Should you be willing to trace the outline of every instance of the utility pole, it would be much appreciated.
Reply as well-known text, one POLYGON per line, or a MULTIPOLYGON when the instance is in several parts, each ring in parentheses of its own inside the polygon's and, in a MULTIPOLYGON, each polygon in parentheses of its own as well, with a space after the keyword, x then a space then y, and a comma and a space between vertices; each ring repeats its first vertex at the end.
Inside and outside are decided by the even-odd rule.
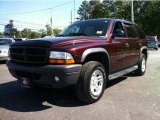
POLYGON ((134 13, 133 4, 133 0, 131 0, 131 21, 134 22, 134 13))
POLYGON ((74 1, 74 20, 73 20, 75 23, 75 0, 74 1))
POLYGON ((72 9, 71 12, 71 22, 70 22, 72 25, 72 9))
POLYGON ((50 21, 51 27, 51 37, 53 35, 53 31, 52 26, 53 28, 52 21, 52 13, 53 9, 51 7, 50 17, 51 17, 50 21))

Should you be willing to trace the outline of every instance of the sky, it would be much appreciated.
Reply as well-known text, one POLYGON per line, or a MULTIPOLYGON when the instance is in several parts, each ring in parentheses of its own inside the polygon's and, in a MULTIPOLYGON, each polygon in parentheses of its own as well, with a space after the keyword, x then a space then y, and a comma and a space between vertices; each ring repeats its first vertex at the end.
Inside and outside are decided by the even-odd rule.
MULTIPOLYGON (((48 24, 50 24, 51 16, 53 21, 52 24, 53 24, 53 28, 56 28, 57 27, 62 29, 70 24, 71 20, 71 10, 72 12, 73 18, 74 14, 74 0, 0 0, 0 32, 3 32, 4 30, 4 25, 8 24, 9 22, 9 20, 13 20, 14 26, 16 26, 18 30, 22 30, 24 28, 30 28, 36 31, 40 29, 45 29, 45 25, 48 24), (40 11, 38 12, 33 12, 35 11, 40 11), (33 13, 28 13, 28 12, 32 12, 33 13)), ((75 18, 78 17, 77 12, 77 11, 83 0, 75 0, 75 18)))

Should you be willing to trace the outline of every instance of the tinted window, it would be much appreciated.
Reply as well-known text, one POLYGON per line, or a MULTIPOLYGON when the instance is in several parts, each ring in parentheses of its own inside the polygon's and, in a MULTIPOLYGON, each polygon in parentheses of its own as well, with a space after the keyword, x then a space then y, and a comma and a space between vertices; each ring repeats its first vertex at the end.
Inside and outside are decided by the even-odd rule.
POLYGON ((113 33, 114 36, 117 37, 125 37, 125 35, 121 22, 116 22, 114 26, 113 33), (120 32, 121 35, 120 36, 118 35, 120 32), (122 34, 123 32, 123 36, 122 34))
POLYGON ((147 41, 157 41, 156 36, 146 36, 147 41))
POLYGON ((143 38, 145 38, 145 35, 142 29, 137 25, 135 25, 135 27, 137 31, 139 38, 145 39, 143 38))
POLYGON ((8 39, 0 39, 0 45, 8 45, 12 43, 12 40, 8 39))
POLYGON ((136 30, 135 32, 134 25, 132 24, 125 24, 127 30, 128 36, 128 37, 132 37, 133 38, 137 37, 136 30))
POLYGON ((64 30, 58 35, 62 36, 79 36, 83 35, 92 36, 105 36, 108 28, 109 22, 109 20, 90 20, 86 21, 83 21, 75 23, 71 25, 64 30))

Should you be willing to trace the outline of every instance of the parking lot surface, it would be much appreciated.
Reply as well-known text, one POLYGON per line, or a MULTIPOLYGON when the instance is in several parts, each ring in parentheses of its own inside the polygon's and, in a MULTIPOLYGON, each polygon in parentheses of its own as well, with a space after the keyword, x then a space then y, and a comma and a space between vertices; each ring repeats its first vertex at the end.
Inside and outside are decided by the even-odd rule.
POLYGON ((147 63, 147 70, 144 76, 137 77, 130 75, 117 79, 113 81, 107 82, 107 86, 103 96, 100 101, 93 104, 87 105, 77 99, 74 92, 74 88, 70 87, 62 89, 46 89, 42 88, 32 89, 27 89, 20 86, 18 81, 13 77, 10 74, 4 62, 0 62, 0 120, 160 120, 160 51, 149 50, 149 57, 147 63))

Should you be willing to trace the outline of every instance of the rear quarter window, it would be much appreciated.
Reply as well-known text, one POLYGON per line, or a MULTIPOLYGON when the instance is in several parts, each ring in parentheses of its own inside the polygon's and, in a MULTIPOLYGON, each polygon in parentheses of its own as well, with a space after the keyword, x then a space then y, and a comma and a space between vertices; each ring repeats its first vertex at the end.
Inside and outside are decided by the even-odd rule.
POLYGON ((134 38, 138 37, 133 24, 125 24, 128 35, 128 37, 134 38))
POLYGON ((142 29, 143 28, 141 28, 137 25, 135 25, 136 30, 138 34, 138 37, 142 39, 146 38, 145 37, 145 35, 142 29))

